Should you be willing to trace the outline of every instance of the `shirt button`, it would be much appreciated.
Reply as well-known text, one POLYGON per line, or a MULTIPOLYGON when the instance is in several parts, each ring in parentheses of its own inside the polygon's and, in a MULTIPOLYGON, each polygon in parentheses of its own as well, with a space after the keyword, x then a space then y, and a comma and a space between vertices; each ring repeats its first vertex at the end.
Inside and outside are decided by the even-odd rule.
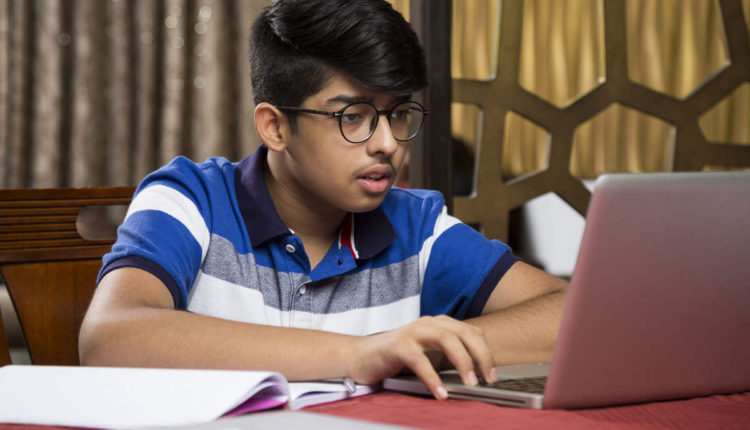
POLYGON ((301 286, 299 290, 300 294, 303 295, 306 293, 306 286, 301 286))
POLYGON ((294 253, 296 250, 296 248, 291 244, 286 244, 285 249, 288 253, 294 253))

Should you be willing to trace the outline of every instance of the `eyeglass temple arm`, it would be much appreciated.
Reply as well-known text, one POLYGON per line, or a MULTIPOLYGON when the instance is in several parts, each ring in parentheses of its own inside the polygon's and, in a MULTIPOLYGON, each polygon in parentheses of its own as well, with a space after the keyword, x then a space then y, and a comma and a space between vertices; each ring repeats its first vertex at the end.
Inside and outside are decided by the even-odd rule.
POLYGON ((276 106, 277 109, 282 110, 287 110, 291 111, 323 115, 337 117, 342 114, 339 112, 332 112, 315 110, 297 107, 280 106, 276 106))

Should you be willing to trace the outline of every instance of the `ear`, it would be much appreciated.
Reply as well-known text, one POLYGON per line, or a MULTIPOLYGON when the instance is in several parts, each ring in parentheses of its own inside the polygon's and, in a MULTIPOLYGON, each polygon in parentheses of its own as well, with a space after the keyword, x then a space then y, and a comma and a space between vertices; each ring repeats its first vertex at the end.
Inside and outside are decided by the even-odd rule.
POLYGON ((254 114, 254 120, 256 132, 264 144, 272 151, 281 151, 285 149, 287 144, 287 138, 290 133, 289 124, 287 118, 279 109, 267 102, 262 102, 255 107, 254 114))

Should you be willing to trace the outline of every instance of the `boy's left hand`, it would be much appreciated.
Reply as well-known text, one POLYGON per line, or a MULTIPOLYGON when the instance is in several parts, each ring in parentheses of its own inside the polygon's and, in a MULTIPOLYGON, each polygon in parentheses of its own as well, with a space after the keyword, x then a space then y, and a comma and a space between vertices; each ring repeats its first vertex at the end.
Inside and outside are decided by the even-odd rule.
POLYGON ((367 384, 378 382, 399 372, 402 368, 407 367, 423 382, 436 398, 441 399, 447 398, 447 392, 430 358, 442 355, 457 369, 464 383, 475 386, 478 382, 478 371, 489 383, 497 380, 492 355, 482 330, 469 324, 443 315, 434 317, 422 317, 408 325, 390 331, 354 339, 347 355, 350 359, 348 366, 349 374, 356 382, 367 384))

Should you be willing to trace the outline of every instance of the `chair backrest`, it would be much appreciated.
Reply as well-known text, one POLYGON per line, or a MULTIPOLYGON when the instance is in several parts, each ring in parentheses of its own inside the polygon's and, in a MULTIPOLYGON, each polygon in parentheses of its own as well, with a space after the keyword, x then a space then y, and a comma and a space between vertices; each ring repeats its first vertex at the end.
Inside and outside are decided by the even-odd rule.
MULTIPOLYGON (((115 227, 123 219, 108 221, 105 213, 117 213, 112 208, 124 210, 135 192, 133 187, 103 187, 97 188, 25 189, 0 190, 0 273, 4 279, 28 347, 33 364, 78 365, 78 331, 94 290, 96 276, 101 264, 101 257, 108 252, 115 238, 115 227)), ((0 365, 10 363, 7 339, 0 319, 0 365)))

